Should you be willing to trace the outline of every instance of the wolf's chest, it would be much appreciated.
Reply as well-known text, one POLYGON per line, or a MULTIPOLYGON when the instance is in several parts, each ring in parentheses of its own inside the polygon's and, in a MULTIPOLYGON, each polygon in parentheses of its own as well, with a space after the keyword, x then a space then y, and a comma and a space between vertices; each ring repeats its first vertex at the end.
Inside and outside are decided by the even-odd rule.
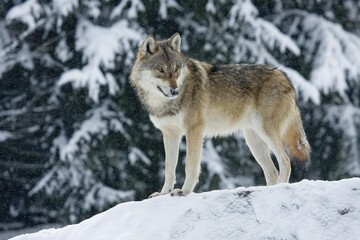
POLYGON ((150 119, 156 128, 160 129, 162 131, 171 131, 180 132, 181 134, 185 134, 185 132, 184 119, 183 121, 184 116, 182 112, 181 111, 175 115, 162 117, 158 117, 151 115, 150 114, 150 119))

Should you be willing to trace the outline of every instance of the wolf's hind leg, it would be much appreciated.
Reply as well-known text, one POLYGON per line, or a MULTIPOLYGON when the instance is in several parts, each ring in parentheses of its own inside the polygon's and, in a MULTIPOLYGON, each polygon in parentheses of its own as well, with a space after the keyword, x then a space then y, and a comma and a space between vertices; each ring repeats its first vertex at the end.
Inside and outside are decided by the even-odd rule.
POLYGON ((279 177, 277 183, 288 183, 290 178, 291 170, 290 158, 288 156, 285 151, 280 137, 278 133, 281 131, 269 130, 264 134, 260 135, 262 139, 266 142, 268 146, 275 155, 278 163, 279 165, 279 170, 280 172, 279 177))
POLYGON ((244 134, 246 142, 252 154, 256 160, 262 168, 265 176, 267 186, 268 185, 273 185, 277 183, 278 181, 279 174, 271 158, 269 148, 265 142, 261 139, 257 133, 250 129, 246 129, 248 130, 244 130, 244 134))

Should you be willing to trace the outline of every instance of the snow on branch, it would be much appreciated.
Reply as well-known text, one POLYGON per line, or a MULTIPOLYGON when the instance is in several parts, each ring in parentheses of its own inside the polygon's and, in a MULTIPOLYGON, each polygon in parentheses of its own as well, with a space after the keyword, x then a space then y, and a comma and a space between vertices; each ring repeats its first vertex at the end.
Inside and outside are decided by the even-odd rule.
POLYGON ((67 83, 72 83, 74 88, 83 88, 87 86, 90 98, 97 102, 99 101, 100 86, 108 86, 109 92, 113 96, 119 88, 113 75, 107 71, 115 68, 115 58, 119 55, 123 56, 126 65, 131 65, 134 55, 132 49, 132 45, 141 41, 142 39, 142 33, 131 28, 126 20, 121 20, 119 21, 109 28, 98 26, 83 18, 81 18, 76 29, 76 50, 83 52, 83 57, 82 61, 87 64, 81 69, 73 69, 63 73, 57 84, 58 88, 67 83))
POLYGON ((308 81, 301 75, 295 70, 279 64, 279 69, 286 73, 286 74, 292 82, 294 86, 297 91, 298 92, 302 94, 302 98, 305 102, 309 100, 318 105, 321 103, 320 94, 318 90, 312 83, 308 81))
MULTIPOLYGON (((258 17, 258 11, 254 5, 252 4, 250 0, 237 0, 230 10, 229 15, 229 19, 227 24, 229 28, 235 29, 239 29, 244 35, 248 35, 251 39, 255 41, 256 45, 263 48, 263 43, 271 50, 278 48, 283 54, 287 48, 296 55, 300 55, 300 51, 297 45, 291 38, 284 34, 280 32, 278 28, 271 23, 258 17)), ((242 42, 238 42, 240 46, 242 42)))
POLYGON ((180 5, 175 1, 177 0, 160 0, 160 6, 159 13, 162 18, 165 19, 168 17, 168 10, 169 8, 173 8, 178 10, 182 10, 181 9, 180 5))
POLYGON ((20 35, 17 40, 12 41, 10 45, 6 46, 0 53, 0 60, 3 62, 12 62, 7 59, 11 59, 15 56, 8 54, 12 51, 16 49, 25 38, 32 34, 34 30, 42 26, 46 23, 45 19, 41 19, 35 23, 34 26, 28 28, 27 30, 20 34, 20 35))
POLYGON ((81 19, 76 29, 76 50, 83 52, 83 63, 87 62, 102 66, 106 69, 113 69, 115 66, 114 62, 116 54, 125 54, 126 62, 128 65, 134 57, 132 50, 132 43, 139 43, 142 39, 142 35, 140 33, 129 26, 129 22, 125 20, 120 20, 109 28, 98 26, 93 24, 86 19, 81 19))
MULTIPOLYGON (((88 156, 93 139, 102 140, 110 131, 119 132, 125 139, 129 140, 130 136, 125 129, 124 125, 132 123, 131 120, 126 118, 123 113, 115 111, 111 101, 106 101, 99 107, 89 111, 88 117, 72 135, 69 139, 62 130, 58 137, 53 140, 53 147, 50 149, 52 157, 50 161, 54 163, 50 171, 49 170, 29 193, 30 196, 35 194, 41 191, 45 191, 49 196, 56 192, 60 194, 67 194, 64 186, 70 186, 75 189, 81 187, 87 191, 85 199, 89 200, 89 206, 92 206, 92 199, 104 201, 104 205, 110 202, 112 203, 114 198, 118 201, 126 199, 128 200, 133 198, 133 191, 119 191, 114 189, 102 187, 102 189, 99 189, 99 183, 93 172, 89 167, 88 156)), ((75 204, 70 198, 68 204, 69 208, 75 204)))
POLYGON ((216 12, 216 8, 214 3, 213 0, 209 0, 206 5, 205 7, 206 11, 212 14, 215 14, 216 12))
POLYGON ((126 191, 118 190, 108 187, 101 183, 96 183, 90 190, 86 195, 84 199, 84 204, 83 206, 85 210, 91 210, 92 206, 98 209, 104 209, 110 204, 118 203, 119 202, 124 201, 128 201, 133 200, 136 191, 132 190, 126 191))
POLYGON ((296 55, 300 55, 300 50, 299 48, 293 40, 288 36, 280 32, 280 30, 275 26, 271 23, 260 18, 258 18, 257 23, 258 21, 260 31, 259 33, 263 42, 271 49, 276 49, 277 46, 282 54, 283 53, 288 49, 293 53, 296 55))
POLYGON ((211 181, 216 174, 219 177, 220 181, 220 188, 223 189, 228 189, 235 188, 239 183, 239 179, 231 178, 233 177, 228 176, 228 171, 226 168, 214 146, 211 140, 207 140, 204 144, 204 147, 202 159, 203 164, 206 164, 209 176, 203 187, 203 188, 208 189, 210 188, 211 181))
POLYGON ((150 165, 151 163, 150 159, 149 159, 143 151, 138 148, 134 147, 131 147, 130 149, 130 153, 128 154, 128 158, 130 162, 131 165, 135 165, 138 160, 140 160, 146 164, 146 165, 150 165))
POLYGON ((348 88, 347 82, 349 79, 357 81, 360 79, 360 48, 360 37, 344 30, 341 25, 332 22, 320 16, 303 11, 297 10, 293 10, 285 12, 275 20, 279 23, 289 19, 293 21, 288 29, 288 34, 304 49, 303 53, 306 62, 312 65, 312 70, 310 76, 310 80, 317 88, 325 93, 334 91, 340 93, 340 95, 345 96, 345 92, 348 88))
POLYGON ((99 66, 102 66, 106 69, 113 69, 115 66, 115 58, 117 54, 125 54, 125 63, 130 65, 134 57, 134 54, 132 50, 132 44, 136 44, 142 40, 142 34, 138 31, 129 26, 129 22, 126 20, 120 20, 108 28, 95 25, 86 19, 82 18, 79 23, 76 29, 76 50, 83 52, 83 62, 92 63, 99 66))
POLYGON ((42 7, 41 6, 38 2, 37 0, 27 0, 27 1, 12 8, 10 10, 7 14, 5 18, 7 22, 11 22, 16 20, 21 22, 27 25, 29 31, 31 31, 36 28, 36 23, 37 21, 40 17, 43 11, 42 7))
POLYGON ((126 17, 126 18, 130 19, 137 18, 138 14, 138 12, 144 12, 145 10, 145 8, 143 4, 140 0, 122 0, 112 11, 110 15, 110 18, 113 19, 122 15, 125 11, 124 11, 126 7, 129 3, 131 4, 130 7, 127 12, 126 17))
MULTIPOLYGON (((326 93, 330 90, 335 90, 343 94, 347 88, 347 82, 346 84, 347 77, 354 79, 360 77, 360 58, 358 57, 360 54, 360 38, 351 33, 347 32, 339 25, 331 24, 322 18, 316 17, 319 22, 314 30, 313 38, 311 42, 314 45, 318 45, 318 49, 316 54, 316 58, 313 64, 314 69, 313 70, 310 79, 312 82, 326 93)), ((304 23, 305 25, 310 23, 304 23)))
POLYGON ((342 160, 348 164, 343 164, 337 167, 336 174, 340 175, 344 175, 346 173, 352 176, 360 176, 360 163, 359 159, 360 153, 360 135, 359 131, 360 125, 360 109, 350 104, 345 105, 336 105, 328 106, 326 115, 324 119, 329 122, 330 122, 333 127, 342 131, 344 135, 342 143, 347 150, 347 151, 342 152, 342 160))
POLYGON ((0 130, 0 142, 3 142, 7 140, 8 139, 12 138, 13 136, 13 134, 12 133, 8 131, 4 131, 0 130))
POLYGON ((89 115, 90 115, 81 125, 79 129, 75 131, 71 137, 60 149, 60 158, 65 161, 67 160, 71 161, 79 150, 82 142, 86 142, 89 143, 95 135, 99 138, 106 136, 110 130, 116 131, 122 134, 125 138, 130 139, 130 135, 126 131, 123 124, 131 124, 131 120, 127 119, 123 114, 116 113, 115 111, 110 110, 110 101, 105 101, 100 107, 90 110, 89 115), (114 119, 119 118, 119 121, 114 119))
POLYGON ((64 17, 68 15, 76 9, 79 5, 79 1, 77 0, 53 0, 52 2, 54 10, 62 16, 64 16, 64 17))
POLYGON ((233 27, 240 21, 250 22, 256 18, 258 14, 258 11, 254 5, 248 0, 237 0, 230 10, 229 15, 230 15, 229 24, 229 25, 233 27))
POLYGON ((117 92, 119 88, 113 75, 109 73, 105 73, 100 70, 98 66, 91 65, 87 65, 82 69, 73 69, 66 72, 62 74, 58 82, 57 83, 57 87, 60 87, 70 82, 75 89, 87 87, 89 93, 89 97, 97 103, 99 100, 100 87, 104 85, 108 86, 109 92, 112 96, 117 92))

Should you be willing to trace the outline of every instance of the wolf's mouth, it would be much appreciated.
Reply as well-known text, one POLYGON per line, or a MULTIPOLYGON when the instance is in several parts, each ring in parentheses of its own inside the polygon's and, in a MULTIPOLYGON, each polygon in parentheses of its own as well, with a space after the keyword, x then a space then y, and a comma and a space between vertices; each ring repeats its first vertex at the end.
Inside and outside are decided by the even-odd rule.
POLYGON ((166 97, 170 97, 169 94, 167 94, 162 90, 160 86, 157 86, 157 89, 166 97))
POLYGON ((157 89, 166 97, 171 99, 175 99, 177 96, 178 95, 174 95, 170 93, 168 94, 164 92, 160 86, 157 86, 157 89))

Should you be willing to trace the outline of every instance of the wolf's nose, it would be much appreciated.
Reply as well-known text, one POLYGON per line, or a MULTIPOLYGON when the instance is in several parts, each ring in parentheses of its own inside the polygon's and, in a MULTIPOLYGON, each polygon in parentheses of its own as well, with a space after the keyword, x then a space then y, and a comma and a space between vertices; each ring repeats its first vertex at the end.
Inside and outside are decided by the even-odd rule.
POLYGON ((171 88, 170 91, 171 95, 175 96, 179 94, 179 89, 177 88, 171 88))

